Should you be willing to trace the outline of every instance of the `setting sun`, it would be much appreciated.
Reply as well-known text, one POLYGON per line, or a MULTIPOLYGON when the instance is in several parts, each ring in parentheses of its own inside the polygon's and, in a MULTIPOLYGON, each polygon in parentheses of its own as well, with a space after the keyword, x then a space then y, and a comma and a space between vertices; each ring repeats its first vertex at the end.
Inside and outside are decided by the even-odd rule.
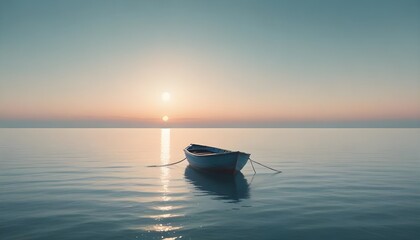
POLYGON ((162 119, 165 123, 166 122, 169 120, 169 117, 165 115, 165 116, 162 117, 162 119))
POLYGON ((170 100, 171 96, 169 92, 163 92, 161 97, 163 101, 167 102, 168 101, 170 100))

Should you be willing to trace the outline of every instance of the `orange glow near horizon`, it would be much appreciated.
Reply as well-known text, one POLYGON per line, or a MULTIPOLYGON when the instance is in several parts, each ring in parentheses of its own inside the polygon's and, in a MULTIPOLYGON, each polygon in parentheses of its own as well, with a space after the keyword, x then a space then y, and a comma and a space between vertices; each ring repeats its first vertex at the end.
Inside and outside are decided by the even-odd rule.
POLYGON ((35 120, 56 120, 60 121, 85 120, 103 120, 108 121, 121 120, 133 122, 151 122, 149 123, 169 122, 170 118, 167 116, 172 116, 171 122, 175 123, 202 122, 216 122, 220 123, 225 121, 230 122, 258 122, 260 123, 276 121, 345 121, 393 119, 420 119, 420 110, 416 108, 415 103, 407 104, 402 107, 397 104, 385 104, 381 106, 373 104, 366 104, 362 105, 352 104, 320 104, 274 103, 268 106, 261 103, 262 107, 258 107, 257 103, 251 107, 247 107, 247 103, 226 104, 221 107, 214 103, 192 101, 182 106, 176 104, 166 107, 160 107, 156 103, 154 106, 138 109, 133 105, 130 109, 127 105, 123 108, 112 107, 105 109, 99 107, 91 110, 85 106, 86 110, 74 108, 70 108, 61 109, 57 108, 41 109, 36 108, 4 109, 0 109, 0 119, 35 120))
MULTIPOLYGON (((419 96, 416 89, 402 90, 384 87, 379 91, 367 87, 361 91, 330 87, 313 92, 308 86, 302 87, 277 84, 261 90, 259 86, 235 85, 227 81, 236 76, 234 70, 220 70, 216 68, 209 76, 207 67, 211 65, 211 61, 192 61, 188 59, 177 60, 177 55, 169 52, 164 54, 160 52, 133 65, 140 64, 144 66, 142 73, 135 68, 120 76, 127 84, 111 84, 107 86, 101 86, 101 91, 84 89, 75 97, 72 91, 48 94, 42 91, 42 97, 33 98, 37 95, 14 95, 15 101, 0 101, 0 119, 4 119, 76 121, 81 120, 125 121, 131 123, 144 123, 154 125, 165 123, 188 125, 190 123, 228 123, 254 122, 262 125, 267 122, 295 121, 299 122, 312 121, 344 121, 420 119, 419 96), (403 97, 397 99, 395 91, 403 97), (218 83, 212 79, 222 79, 218 83)), ((277 77, 287 78, 286 74, 277 77)))

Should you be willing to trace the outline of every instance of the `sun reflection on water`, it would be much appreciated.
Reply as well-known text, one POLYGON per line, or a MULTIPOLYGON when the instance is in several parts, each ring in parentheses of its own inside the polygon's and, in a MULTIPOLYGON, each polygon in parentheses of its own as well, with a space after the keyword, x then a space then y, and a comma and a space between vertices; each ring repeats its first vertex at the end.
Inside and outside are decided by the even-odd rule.
MULTIPOLYGON (((179 206, 175 206, 171 204, 172 197, 170 195, 171 192, 169 187, 171 178, 170 173, 170 168, 166 167, 161 167, 160 180, 162 187, 160 200, 160 204, 152 208, 159 212, 158 214, 147 216, 159 222, 159 223, 151 226, 145 229, 149 231, 171 233, 175 233, 174 231, 182 229, 182 226, 175 226, 170 222, 169 222, 171 218, 183 216, 182 214, 177 214, 170 212, 181 207, 179 206), (164 219, 166 223, 161 223, 164 219)), ((160 164, 164 165, 170 163, 170 129, 161 129, 161 145, 160 164)), ((182 238, 182 236, 173 237, 165 236, 160 236, 164 239, 175 239, 182 238)))
MULTIPOLYGON (((170 129, 161 129, 161 151, 160 160, 162 165, 164 164, 168 164, 170 160, 170 129)), ((163 194, 162 199, 163 201, 167 201, 170 199, 166 200, 165 200, 169 192, 168 187, 169 182, 170 172, 169 168, 165 167, 161 167, 161 174, 160 178, 163 188, 163 194)))

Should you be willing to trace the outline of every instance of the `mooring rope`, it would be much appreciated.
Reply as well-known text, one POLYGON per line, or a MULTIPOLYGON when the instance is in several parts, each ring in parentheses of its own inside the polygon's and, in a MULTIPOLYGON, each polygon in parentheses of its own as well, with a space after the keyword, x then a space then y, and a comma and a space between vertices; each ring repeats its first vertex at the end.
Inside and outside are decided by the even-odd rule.
POLYGON ((256 173, 256 171, 254 167, 253 162, 251 159, 249 159, 254 172, 254 176, 256 173))
MULTIPOLYGON (((281 173, 282 171, 277 170, 267 166, 263 164, 251 159, 250 157, 249 159, 251 163, 251 165, 254 171, 255 174, 256 172, 256 171, 253 164, 255 161, 255 163, 267 168, 278 173, 281 173)), ((186 158, 184 158, 176 162, 162 165, 150 165, 146 167, 164 167, 174 165, 182 162, 186 160, 186 158)))
POLYGON ((182 162, 187 159, 185 158, 184 158, 181 160, 173 163, 161 165, 150 165, 146 167, 164 167, 174 165, 182 162))
MULTIPOLYGON (((281 171, 277 170, 267 166, 256 161, 251 159, 250 157, 249 159, 251 162, 251 164, 254 162, 262 166, 274 171, 278 173, 281 173, 281 171)), ((254 170, 255 172, 255 169, 254 170)))

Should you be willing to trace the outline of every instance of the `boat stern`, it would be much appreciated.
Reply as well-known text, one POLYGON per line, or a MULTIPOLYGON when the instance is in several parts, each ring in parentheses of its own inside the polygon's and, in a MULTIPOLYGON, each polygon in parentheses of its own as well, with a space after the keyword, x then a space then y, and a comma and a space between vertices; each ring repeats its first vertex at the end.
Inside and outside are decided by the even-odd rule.
POLYGON ((245 166, 249 159, 250 155, 250 154, 242 152, 238 152, 236 164, 235 170, 238 171, 239 171, 245 166))

